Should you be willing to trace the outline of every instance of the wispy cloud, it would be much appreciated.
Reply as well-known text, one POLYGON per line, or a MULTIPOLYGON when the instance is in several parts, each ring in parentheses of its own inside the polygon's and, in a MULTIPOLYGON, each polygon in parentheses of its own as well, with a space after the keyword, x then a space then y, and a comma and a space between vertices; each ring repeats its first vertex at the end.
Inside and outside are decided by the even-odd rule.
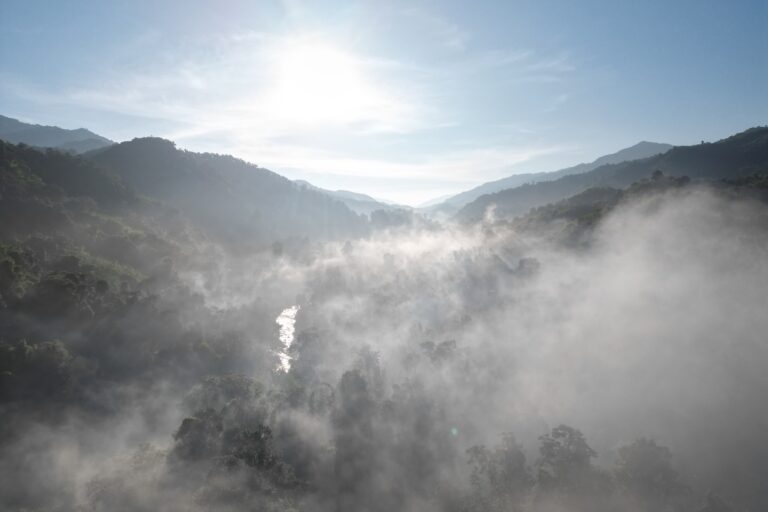
MULTIPOLYGON (((574 68, 567 55, 546 57, 525 49, 466 52, 471 36, 461 26, 413 7, 405 12, 425 27, 427 34, 452 51, 444 62, 428 64, 362 53, 325 33, 305 32, 288 35, 253 30, 159 45, 157 32, 150 38, 163 50, 149 59, 141 59, 71 85, 56 84, 44 86, 3 80, 3 90, 34 104, 102 112, 151 121, 162 128, 152 134, 169 138, 190 149, 231 153, 290 176, 328 176, 397 181, 400 187, 431 181, 436 186, 391 198, 419 202, 441 193, 456 191, 452 186, 472 185, 509 174, 513 166, 563 150, 557 145, 482 138, 463 145, 455 138, 462 131, 460 114, 444 94, 446 83, 472 82, 477 73, 495 73, 499 80, 534 80, 566 74, 574 68), (457 129, 440 147, 414 144, 403 153, 399 151, 366 153, 365 146, 430 137, 447 126, 457 129)), ((301 16, 304 4, 287 0, 283 6, 290 16, 301 16)), ((521 121, 515 131, 518 135, 531 133, 521 121)), ((553 102, 553 109, 568 97, 553 102)))
POLYGON ((545 55, 529 49, 505 49, 503 50, 492 50, 470 55, 450 65, 436 69, 437 72, 446 73, 456 76, 470 77, 482 73, 494 75, 496 80, 520 82, 556 82, 564 80, 567 76, 576 70, 576 65, 568 54, 560 54, 555 56, 545 55))
POLYGON ((286 14, 290 18, 294 18, 299 17, 306 12, 306 7, 305 3, 301 0, 280 0, 280 4, 281 4, 286 14))
POLYGON ((551 100, 549 104, 544 110, 546 112, 553 112, 560 108, 564 104, 569 100, 571 94, 563 93, 556 96, 551 100))
POLYGON ((438 41, 443 47, 454 50, 465 50, 471 38, 470 32, 459 25, 433 12, 427 10, 419 6, 410 5, 407 8, 402 10, 401 14, 416 21, 422 30, 438 41))
POLYGON ((564 151, 569 148, 562 146, 546 146, 513 148, 500 146, 462 149, 436 153, 417 158, 405 160, 386 160, 357 157, 340 156, 338 153, 299 146, 272 145, 263 147, 255 147, 251 144, 245 144, 239 148, 238 154, 249 154, 261 163, 274 168, 287 169, 301 169, 306 172, 322 174, 327 173, 363 177, 408 180, 437 180, 444 179, 454 182, 475 183, 481 180, 498 178, 509 172, 512 167, 531 160, 537 157, 564 151))
POLYGON ((136 70, 132 73, 100 77, 94 81, 98 86, 48 91, 29 86, 19 87, 15 93, 42 103, 71 105, 148 118, 162 118, 194 127, 192 131, 248 130, 252 136, 260 134, 268 138, 299 132, 315 127, 341 127, 352 133, 407 133, 433 125, 438 119, 416 87, 388 74, 393 68, 392 61, 365 57, 340 50, 317 36, 276 37, 258 33, 245 33, 218 40, 214 51, 197 52, 181 52, 173 58, 174 65, 136 70))

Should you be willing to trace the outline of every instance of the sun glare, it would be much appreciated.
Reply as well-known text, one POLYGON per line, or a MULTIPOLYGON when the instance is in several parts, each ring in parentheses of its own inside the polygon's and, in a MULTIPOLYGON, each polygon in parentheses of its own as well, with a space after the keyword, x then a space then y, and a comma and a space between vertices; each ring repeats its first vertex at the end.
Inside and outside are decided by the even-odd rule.
POLYGON ((277 52, 273 73, 274 81, 268 97, 269 110, 274 117, 300 123, 351 123, 364 121, 385 102, 383 96, 365 75, 364 64, 353 56, 331 46, 304 42, 286 45, 277 52))

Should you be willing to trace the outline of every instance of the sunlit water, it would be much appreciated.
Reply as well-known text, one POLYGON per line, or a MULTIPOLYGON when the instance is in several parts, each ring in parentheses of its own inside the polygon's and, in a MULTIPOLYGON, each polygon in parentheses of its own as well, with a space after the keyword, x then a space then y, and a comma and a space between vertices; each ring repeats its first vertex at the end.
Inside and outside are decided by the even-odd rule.
POLYGON ((279 339, 282 345, 282 350, 277 353, 280 361, 278 366, 278 370, 285 372, 289 371, 291 367, 291 357, 288 353, 291 346, 294 341, 296 316, 300 308, 297 304, 283 310, 280 315, 276 318, 276 322, 279 326, 279 339))

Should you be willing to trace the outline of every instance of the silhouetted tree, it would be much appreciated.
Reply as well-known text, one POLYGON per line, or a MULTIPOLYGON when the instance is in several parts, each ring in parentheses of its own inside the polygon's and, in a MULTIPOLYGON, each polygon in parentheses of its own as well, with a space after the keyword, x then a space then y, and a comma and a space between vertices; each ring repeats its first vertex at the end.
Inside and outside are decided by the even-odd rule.
POLYGON ((374 474, 374 459, 375 453, 373 425, 374 403, 369 392, 367 383, 358 371, 347 371, 341 378, 338 389, 339 404, 334 417, 336 455, 334 469, 337 491, 337 509, 343 512, 365 510, 364 505, 371 502, 371 486, 374 474))
POLYGON ((505 434, 501 445, 492 450, 480 445, 474 446, 467 450, 469 462, 472 466, 471 482, 472 488, 472 511, 487 512, 517 511, 522 509, 527 493, 532 489, 533 479, 526 465, 526 458, 520 445, 516 443, 512 434, 505 434))
POLYGON ((606 506, 611 492, 610 478, 591 464, 596 452, 590 447, 582 433, 577 429, 564 425, 560 425, 547 434, 540 436, 540 458, 537 465, 537 501, 555 500, 568 503, 568 506, 576 510, 600 510, 606 506))
POLYGON ((661 510, 671 505, 675 499, 685 494, 687 490, 686 486, 680 482, 677 472, 672 469, 671 462, 672 456, 670 450, 652 440, 642 438, 629 445, 621 447, 618 452, 619 456, 617 467, 614 472, 617 482, 626 495, 641 506, 650 511, 661 510))

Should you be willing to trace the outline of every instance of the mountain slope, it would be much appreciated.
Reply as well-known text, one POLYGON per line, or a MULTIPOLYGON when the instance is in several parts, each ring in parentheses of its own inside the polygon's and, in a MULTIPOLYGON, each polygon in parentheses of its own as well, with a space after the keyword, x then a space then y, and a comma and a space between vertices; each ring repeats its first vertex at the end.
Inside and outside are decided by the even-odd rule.
POLYGON ((385 203, 365 194, 343 190, 329 190, 318 187, 304 180, 295 180, 294 183, 304 187, 327 195, 345 204, 351 210, 359 214, 366 215, 370 215, 373 211, 394 209, 399 208, 395 205, 385 203))
POLYGON ((52 126, 45 126, 25 123, 18 120, 0 115, 0 139, 16 144, 21 143, 38 147, 51 147, 75 153, 81 153, 111 145, 113 142, 84 128, 70 130, 52 126))
POLYGON ((172 142, 157 138, 141 138, 89 153, 88 157, 114 172, 141 194, 170 204, 210 237, 233 248, 254 249, 291 237, 310 237, 316 239, 336 239, 361 235, 367 230, 367 223, 342 203, 324 194, 299 185, 275 173, 230 156, 178 150, 172 142))
POLYGON ((577 194, 592 187, 624 188, 658 170, 669 176, 688 176, 693 179, 714 180, 743 177, 750 174, 768 172, 768 127, 756 127, 714 143, 675 147, 665 153, 640 160, 604 165, 585 173, 567 175, 556 180, 525 185, 482 196, 462 208, 457 215, 458 220, 471 222, 481 220, 490 206, 495 205, 494 214, 500 217, 511 217, 525 213, 531 208, 558 201, 577 194))
POLYGON ((611 154, 602 156, 590 163, 583 163, 556 171, 548 172, 518 174, 483 184, 477 187, 451 197, 443 201, 443 207, 447 204, 458 209, 483 195, 498 192, 502 190, 516 187, 526 184, 554 180, 567 175, 585 173, 603 165, 619 163, 648 157, 663 153, 671 149, 673 145, 643 141, 632 146, 611 154))
MULTIPOLYGON (((143 201, 117 177, 83 158, 59 151, 42 151, 26 146, 10 144, 0 141, 0 236, 0 252, 19 254, 13 261, 0 264, 0 318, 4 307, 11 306, 24 295, 33 302, 29 307, 43 306, 43 296, 36 296, 34 283, 50 272, 50 279, 58 279, 60 273, 88 274, 117 286, 121 282, 137 282, 153 272, 173 251, 173 242, 167 232, 159 233, 158 215, 167 218, 169 212, 143 201)), ((53 290, 37 290, 47 297, 44 310, 61 308, 66 299, 53 290)), ((44 328, 38 323, 35 330, 44 328)))

